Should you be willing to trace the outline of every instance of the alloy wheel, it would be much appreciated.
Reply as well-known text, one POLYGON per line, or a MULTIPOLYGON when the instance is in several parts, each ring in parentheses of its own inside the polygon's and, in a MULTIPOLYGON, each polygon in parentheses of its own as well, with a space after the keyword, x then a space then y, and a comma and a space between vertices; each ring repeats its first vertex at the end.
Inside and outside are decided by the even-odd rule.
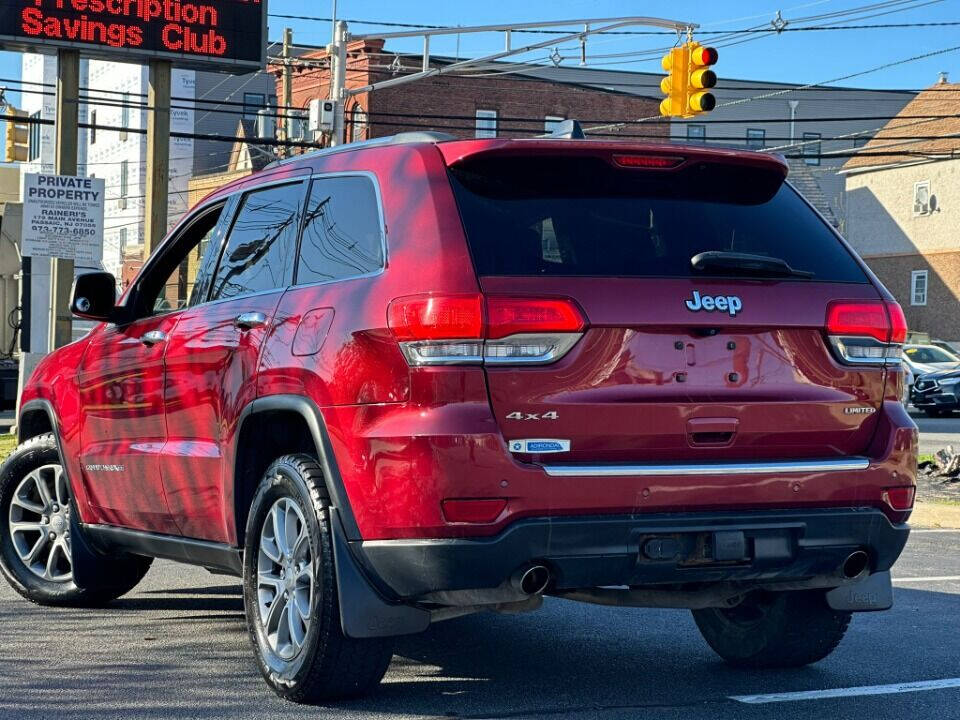
POLYGON ((72 581, 72 562, 70 532, 70 496, 68 482, 61 465, 52 464, 33 469, 18 485, 13 495, 9 510, 9 529, 14 549, 26 568, 37 577, 48 582, 65 583, 72 581))
POLYGON ((306 521, 298 505, 288 496, 277 500, 265 516, 260 537, 257 567, 257 593, 259 618, 269 648, 282 660, 288 661, 300 654, 310 629, 315 589, 313 562, 306 521))

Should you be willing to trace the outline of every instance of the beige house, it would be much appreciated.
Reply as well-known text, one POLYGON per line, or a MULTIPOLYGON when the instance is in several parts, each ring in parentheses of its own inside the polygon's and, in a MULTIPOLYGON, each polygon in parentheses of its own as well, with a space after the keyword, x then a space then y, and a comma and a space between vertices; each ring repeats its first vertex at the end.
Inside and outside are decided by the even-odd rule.
POLYGON ((846 178, 846 237, 904 308, 910 330, 953 343, 960 341, 960 116, 960 84, 947 83, 945 79, 920 93, 842 168, 846 178))

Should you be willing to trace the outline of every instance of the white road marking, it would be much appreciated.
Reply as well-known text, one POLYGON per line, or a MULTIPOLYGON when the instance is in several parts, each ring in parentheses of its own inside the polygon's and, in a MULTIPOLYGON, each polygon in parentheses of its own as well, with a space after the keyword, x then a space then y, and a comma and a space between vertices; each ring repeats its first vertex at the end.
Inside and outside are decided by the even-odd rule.
POLYGON ((953 576, 936 576, 914 577, 901 577, 893 578, 892 582, 896 583, 933 582, 960 581, 960 575, 953 576))
POLYGON ((879 685, 780 693, 736 696, 730 696, 729 699, 748 704, 761 704, 835 698, 880 695, 927 691, 954 688, 960 688, 960 677, 947 679, 879 685))
POLYGON ((926 529, 910 529, 911 534, 945 533, 960 533, 960 529, 954 528, 930 528, 926 529))

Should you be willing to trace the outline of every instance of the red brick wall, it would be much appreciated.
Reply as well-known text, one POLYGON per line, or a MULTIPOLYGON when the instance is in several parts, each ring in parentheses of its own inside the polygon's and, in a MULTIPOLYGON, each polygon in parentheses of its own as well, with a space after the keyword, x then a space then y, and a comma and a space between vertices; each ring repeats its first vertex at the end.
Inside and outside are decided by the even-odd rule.
MULTIPOLYGON (((659 100, 508 75, 472 78, 441 75, 415 81, 404 85, 382 89, 350 99, 347 108, 347 138, 351 138, 350 111, 357 105, 367 112, 369 123, 365 138, 378 137, 411 130, 437 130, 463 137, 474 137, 474 113, 479 109, 496 110, 498 114, 498 135, 506 137, 527 137, 544 132, 543 118, 548 115, 582 120, 639 118, 658 115, 659 100), (422 115, 464 116, 454 120, 422 118, 422 115), (536 122, 510 122, 510 118, 537 118, 536 122), (411 117, 392 117, 383 113, 409 114, 411 117)), ((358 88, 394 75, 383 67, 390 65, 396 55, 382 53, 382 40, 374 43, 355 43, 348 48, 347 88, 358 88)), ((295 74, 293 80, 293 105, 306 108, 312 98, 327 98, 329 93, 329 70, 311 68, 295 74)), ((666 138, 670 134, 667 124, 657 123, 644 128, 644 133, 666 138)), ((399 56, 405 73, 419 69, 420 58, 399 56)), ((324 60, 327 53, 321 51, 302 57, 316 60, 324 60)), ((282 91, 278 81, 278 94, 282 91)))

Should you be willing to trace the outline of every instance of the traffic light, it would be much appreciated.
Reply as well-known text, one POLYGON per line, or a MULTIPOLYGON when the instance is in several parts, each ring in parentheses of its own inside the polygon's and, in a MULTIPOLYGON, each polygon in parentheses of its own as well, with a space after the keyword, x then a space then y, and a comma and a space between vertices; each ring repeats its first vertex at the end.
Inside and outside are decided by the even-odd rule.
POLYGON ((718 54, 714 48, 702 46, 695 41, 689 41, 683 45, 673 48, 662 58, 662 66, 669 74, 661 82, 661 90, 667 97, 661 102, 660 109, 661 115, 671 117, 691 117, 703 112, 708 112, 716 106, 715 96, 706 90, 715 86, 717 81, 716 74, 709 67, 717 62, 718 54))
POLYGON ((709 67, 717 62, 718 56, 717 50, 711 47, 702 46, 694 42, 689 44, 689 83, 687 107, 693 113, 710 112, 716 105, 715 96, 706 90, 714 87, 717 82, 716 74, 709 67))
POLYGON ((7 121, 5 152, 5 162, 22 162, 28 159, 29 125, 20 118, 26 118, 26 112, 8 105, 6 114, 0 117, 7 121))

